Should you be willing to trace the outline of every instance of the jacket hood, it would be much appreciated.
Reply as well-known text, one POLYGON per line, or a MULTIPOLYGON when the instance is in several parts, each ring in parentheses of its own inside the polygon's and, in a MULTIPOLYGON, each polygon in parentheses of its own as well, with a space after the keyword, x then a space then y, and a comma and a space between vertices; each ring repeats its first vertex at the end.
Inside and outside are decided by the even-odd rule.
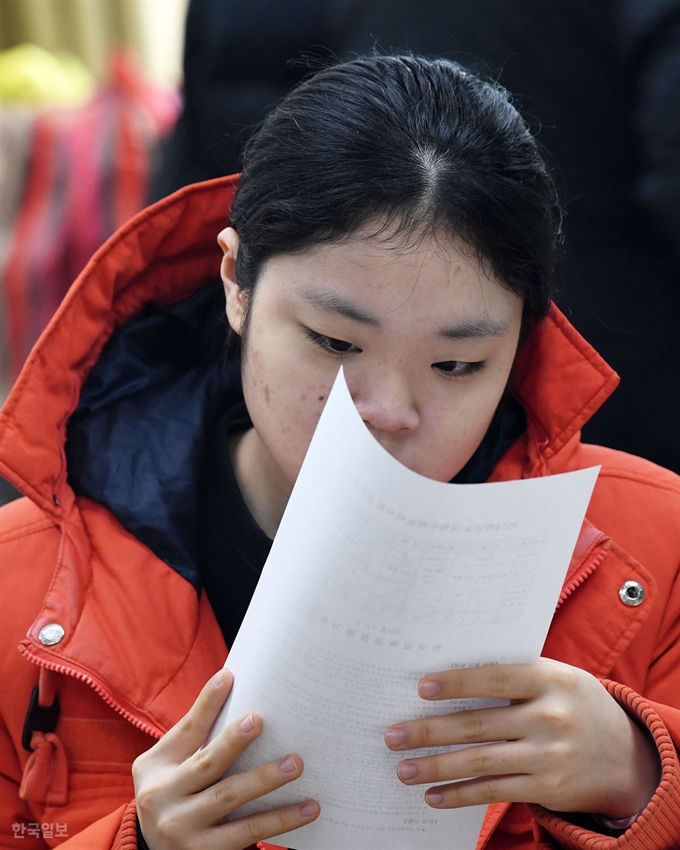
MULTIPOLYGON (((107 504, 122 524, 181 574, 194 533, 195 503, 194 482, 205 421, 227 400, 240 393, 238 363, 225 364, 222 351, 226 328, 219 275, 221 253, 215 237, 227 222, 237 180, 236 175, 189 186, 141 212, 102 246, 79 276, 30 355, 0 415, 0 473, 59 523, 78 495, 107 494, 107 504), (98 463, 103 448, 113 461, 98 463), (177 531, 169 541, 168 527, 177 531)), ((581 427, 616 387, 618 377, 554 306, 548 318, 535 327, 517 359, 514 392, 527 413, 528 452, 539 475, 557 453, 564 452, 581 427)))
POLYGON ((77 407, 86 379, 100 358, 103 348, 116 331, 152 305, 161 309, 189 297, 208 282, 219 280, 221 253, 215 238, 227 221, 236 183, 235 176, 188 187, 141 212, 107 241, 92 258, 68 292, 59 309, 33 349, 0 414, 0 473, 56 520, 70 509, 75 496, 67 480, 65 447, 68 421, 77 407))

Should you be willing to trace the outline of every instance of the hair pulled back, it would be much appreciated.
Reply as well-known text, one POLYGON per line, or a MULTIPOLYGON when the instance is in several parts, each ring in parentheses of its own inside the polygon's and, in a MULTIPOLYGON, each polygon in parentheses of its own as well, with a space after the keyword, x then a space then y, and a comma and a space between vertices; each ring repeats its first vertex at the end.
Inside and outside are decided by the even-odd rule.
POLYGON ((452 61, 411 56, 374 55, 325 68, 297 87, 265 120, 246 148, 243 170, 229 220, 241 237, 236 272, 240 289, 252 294, 262 267, 269 258, 352 236, 368 223, 381 222, 380 232, 414 234, 442 232, 469 245, 501 283, 524 299, 525 323, 544 316, 549 309, 556 238, 559 218, 554 186, 532 134, 502 87, 477 77, 452 61))

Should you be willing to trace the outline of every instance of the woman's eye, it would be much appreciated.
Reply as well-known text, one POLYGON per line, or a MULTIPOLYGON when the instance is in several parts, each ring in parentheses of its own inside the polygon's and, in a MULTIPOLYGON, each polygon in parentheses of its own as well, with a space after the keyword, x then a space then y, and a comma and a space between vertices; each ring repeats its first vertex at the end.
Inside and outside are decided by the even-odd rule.
POLYGON ((465 361, 453 361, 444 361, 432 364, 432 368, 446 375, 455 376, 465 376, 473 374, 484 368, 484 361, 471 362, 465 361))
POLYGON ((332 351, 336 353, 345 353, 353 349, 354 347, 351 343, 330 337, 322 337, 323 344, 332 351))
POLYGON ((316 333, 310 329, 306 329, 306 333, 312 342, 333 355, 341 355, 362 351, 357 346, 347 341, 316 333))

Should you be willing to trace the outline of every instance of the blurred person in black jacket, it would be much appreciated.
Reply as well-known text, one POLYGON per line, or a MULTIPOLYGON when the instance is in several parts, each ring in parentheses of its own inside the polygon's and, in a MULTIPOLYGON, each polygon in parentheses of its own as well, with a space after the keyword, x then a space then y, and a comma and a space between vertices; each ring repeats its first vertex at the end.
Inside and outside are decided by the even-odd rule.
POLYGON ((680 472, 680 442, 675 438, 680 420, 680 26, 680 0, 561 0, 503 0, 395 2, 391 0, 312 0, 304 4, 282 0, 190 0, 185 57, 185 109, 169 145, 155 191, 156 198, 190 182, 239 170, 239 155, 251 129, 308 69, 298 59, 304 53, 344 57, 373 49, 400 49, 449 57, 499 80, 517 99, 555 165, 565 209, 565 250, 558 278, 560 303, 577 327, 622 376, 622 384, 585 430, 584 439, 639 454, 680 472))

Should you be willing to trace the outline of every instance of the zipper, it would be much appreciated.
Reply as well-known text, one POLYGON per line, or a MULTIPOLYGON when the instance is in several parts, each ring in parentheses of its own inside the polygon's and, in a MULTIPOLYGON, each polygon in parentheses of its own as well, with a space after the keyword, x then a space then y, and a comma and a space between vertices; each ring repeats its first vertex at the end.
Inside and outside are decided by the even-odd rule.
POLYGON ((131 724, 143 732, 157 739, 161 738, 163 733, 156 728, 138 718, 115 701, 107 691, 91 677, 86 674, 62 664, 46 661, 24 647, 23 652, 25 658, 38 666, 62 675, 65 675, 78 680, 86 684, 94 690, 100 698, 131 724))
POLYGON ((574 576, 570 582, 564 586, 557 603, 555 610, 559 609, 566 599, 594 572, 604 559, 608 549, 601 549, 581 570, 578 574, 574 576))

